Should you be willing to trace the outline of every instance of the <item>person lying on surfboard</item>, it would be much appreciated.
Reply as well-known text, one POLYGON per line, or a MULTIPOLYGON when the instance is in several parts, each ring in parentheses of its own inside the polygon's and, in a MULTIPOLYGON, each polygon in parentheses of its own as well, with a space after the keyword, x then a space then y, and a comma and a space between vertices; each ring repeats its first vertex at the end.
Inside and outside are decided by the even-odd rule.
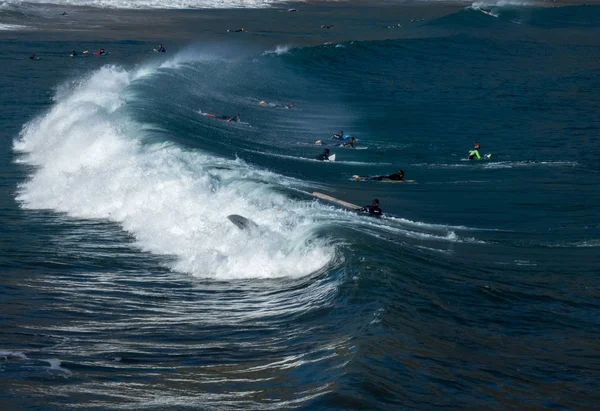
POLYGON ((229 122, 240 122, 240 114, 236 112, 236 115, 232 117, 224 115, 217 116, 217 115, 209 113, 203 113, 203 115, 217 119, 222 120, 229 122))
POLYGON ((348 134, 344 134, 344 132, 343 131, 339 131, 339 132, 333 135, 333 138, 338 139, 345 141, 354 137, 348 134))
POLYGON ((358 212, 368 214, 374 216, 382 216, 382 211, 379 207, 379 200, 377 199, 373 199, 372 203, 373 204, 362 207, 358 212))
POLYGON ((325 148, 323 153, 317 156, 316 157, 317 160, 323 161, 327 161, 329 160, 330 150, 329 148, 325 148))
POLYGON ((398 181, 402 181, 404 177, 404 171, 402 170, 398 170, 397 172, 389 175, 374 176, 370 177, 368 176, 364 176, 354 175, 353 178, 358 180, 361 179, 366 179, 379 181, 386 180, 398 181))
POLYGON ((356 139, 353 137, 351 137, 343 141, 343 147, 348 147, 355 148, 356 139))

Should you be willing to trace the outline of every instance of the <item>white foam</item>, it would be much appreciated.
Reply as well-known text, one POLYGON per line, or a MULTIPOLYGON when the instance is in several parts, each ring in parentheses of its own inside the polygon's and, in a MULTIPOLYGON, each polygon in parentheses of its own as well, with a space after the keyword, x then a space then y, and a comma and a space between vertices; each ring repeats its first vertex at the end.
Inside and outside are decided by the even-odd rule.
POLYGON ((492 7, 511 7, 526 6, 530 6, 534 4, 534 2, 518 0, 498 0, 494 1, 478 1, 473 3, 469 8, 476 9, 474 10, 488 9, 492 7))
POLYGON ((24 31, 31 30, 33 29, 27 26, 14 24, 8 24, 0 23, 0 30, 3 31, 24 31))
POLYGON ((287 54, 294 47, 290 45, 277 45, 274 49, 265 51, 262 55, 268 55, 272 54, 277 55, 287 54))
POLYGON ((75 217, 108 219, 118 223, 135 237, 140 248, 153 253, 174 256, 173 269, 198 276, 222 279, 246 278, 299 277, 318 271, 333 260, 336 250, 323 240, 315 239, 312 233, 315 228, 308 209, 312 205, 295 201, 270 189, 270 185, 286 184, 286 179, 269 172, 253 169, 240 160, 221 159, 198 152, 185 151, 171 144, 143 144, 144 127, 126 115, 122 96, 127 86, 135 81, 150 81, 148 68, 132 72, 107 65, 76 84, 62 87, 55 97, 55 103, 49 112, 26 124, 13 148, 24 153, 20 160, 37 167, 31 178, 20 186, 17 198, 25 209, 49 209, 75 217), (228 214, 241 214, 270 229, 253 236, 240 230, 226 219, 228 214))
POLYGON ((28 358, 24 353, 17 351, 4 350, 0 350, 0 357, 4 358, 5 359, 13 358, 28 359, 28 358))
MULTIPOLYGON (((189 9, 222 8, 264 8, 279 5, 283 6, 288 2, 280 0, 27 0, 29 3, 54 4, 65 6, 88 6, 102 8, 135 9, 189 9)), ((23 0, 6 0, 5 4, 9 3, 20 4, 23 0)))
POLYGON ((61 372, 67 375, 71 375, 73 373, 69 370, 61 366, 61 361, 58 359, 44 359, 46 360, 41 360, 46 362, 50 365, 49 369, 52 370, 61 372))

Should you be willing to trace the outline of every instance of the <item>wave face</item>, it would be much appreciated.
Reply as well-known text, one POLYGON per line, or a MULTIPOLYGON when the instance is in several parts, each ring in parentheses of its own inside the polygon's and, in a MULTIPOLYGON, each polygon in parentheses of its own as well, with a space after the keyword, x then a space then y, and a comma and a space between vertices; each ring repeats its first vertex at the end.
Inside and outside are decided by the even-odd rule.
MULTIPOLYGON (((142 64, 132 56, 149 45, 111 41, 107 57, 64 58, 65 43, 48 41, 46 59, 9 61, 1 100, 12 144, 0 157, 5 193, 0 211, 0 275, 4 292, 0 363, 15 409, 67 409, 75 399, 90 409, 200 408, 207 409, 505 409, 507 404, 528 404, 535 409, 590 408, 597 406, 597 381, 588 363, 597 353, 600 218, 599 73, 600 50, 592 27, 556 30, 506 21, 469 8, 447 18, 463 22, 457 31, 436 21, 418 27, 419 37, 293 47, 287 38, 268 46, 209 43, 152 55, 142 64), (316 190, 361 206, 378 197, 385 217, 368 218, 310 196, 316 190), (384 175, 403 168, 410 183, 387 183, 352 179, 352 175, 384 175), (340 129, 357 137, 357 149, 342 148, 331 136, 340 129), (235 213, 255 221, 259 228, 242 232, 226 218, 235 213), (471 162, 465 156, 476 140, 491 159, 471 162), (324 147, 315 141, 323 140, 337 156, 335 163, 315 160, 324 147), (59 83, 49 102, 44 92, 59 83), (240 123, 222 120, 238 113, 240 123), (474 16, 487 24, 468 23, 474 16)), ((36 46, 16 40, 12 43, 19 53, 36 46)))
POLYGON ((565 7, 537 7, 528 2, 510 1, 483 1, 473 3, 472 5, 457 13, 442 17, 427 24, 431 26, 458 29, 475 29, 480 28, 511 29, 510 27, 515 25, 525 25, 547 29, 572 28, 591 28, 600 26, 600 5, 577 5, 565 7))

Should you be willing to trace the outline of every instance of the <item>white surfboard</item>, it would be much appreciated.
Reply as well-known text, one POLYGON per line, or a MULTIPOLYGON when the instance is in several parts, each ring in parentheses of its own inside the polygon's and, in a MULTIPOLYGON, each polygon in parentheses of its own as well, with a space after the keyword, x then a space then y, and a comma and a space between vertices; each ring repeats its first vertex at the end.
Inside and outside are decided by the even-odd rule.
POLYGON ((336 154, 332 154, 334 155, 330 155, 328 159, 328 161, 332 161, 331 162, 335 161, 336 157, 336 154))
POLYGON ((325 194, 318 192, 313 192, 312 195, 318 198, 338 204, 344 207, 357 210, 363 208, 361 207, 351 203, 346 202, 325 194))

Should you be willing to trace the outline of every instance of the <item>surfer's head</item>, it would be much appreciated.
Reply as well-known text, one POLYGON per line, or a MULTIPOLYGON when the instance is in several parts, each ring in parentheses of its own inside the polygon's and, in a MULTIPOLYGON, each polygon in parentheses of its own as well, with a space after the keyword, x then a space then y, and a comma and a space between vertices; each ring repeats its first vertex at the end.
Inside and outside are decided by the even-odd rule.
POLYGON ((378 207, 379 205, 379 200, 377 199, 373 199, 372 204, 372 206, 378 207))
POLYGON ((398 170, 398 174, 401 176, 405 175, 404 174, 404 171, 402 170, 398 170))
POLYGON ((330 153, 330 149, 329 148, 325 148, 324 151, 324 153, 329 154, 330 153))
POLYGON ((474 145, 474 149, 478 149, 480 148, 480 144, 479 142, 475 142, 474 145))

